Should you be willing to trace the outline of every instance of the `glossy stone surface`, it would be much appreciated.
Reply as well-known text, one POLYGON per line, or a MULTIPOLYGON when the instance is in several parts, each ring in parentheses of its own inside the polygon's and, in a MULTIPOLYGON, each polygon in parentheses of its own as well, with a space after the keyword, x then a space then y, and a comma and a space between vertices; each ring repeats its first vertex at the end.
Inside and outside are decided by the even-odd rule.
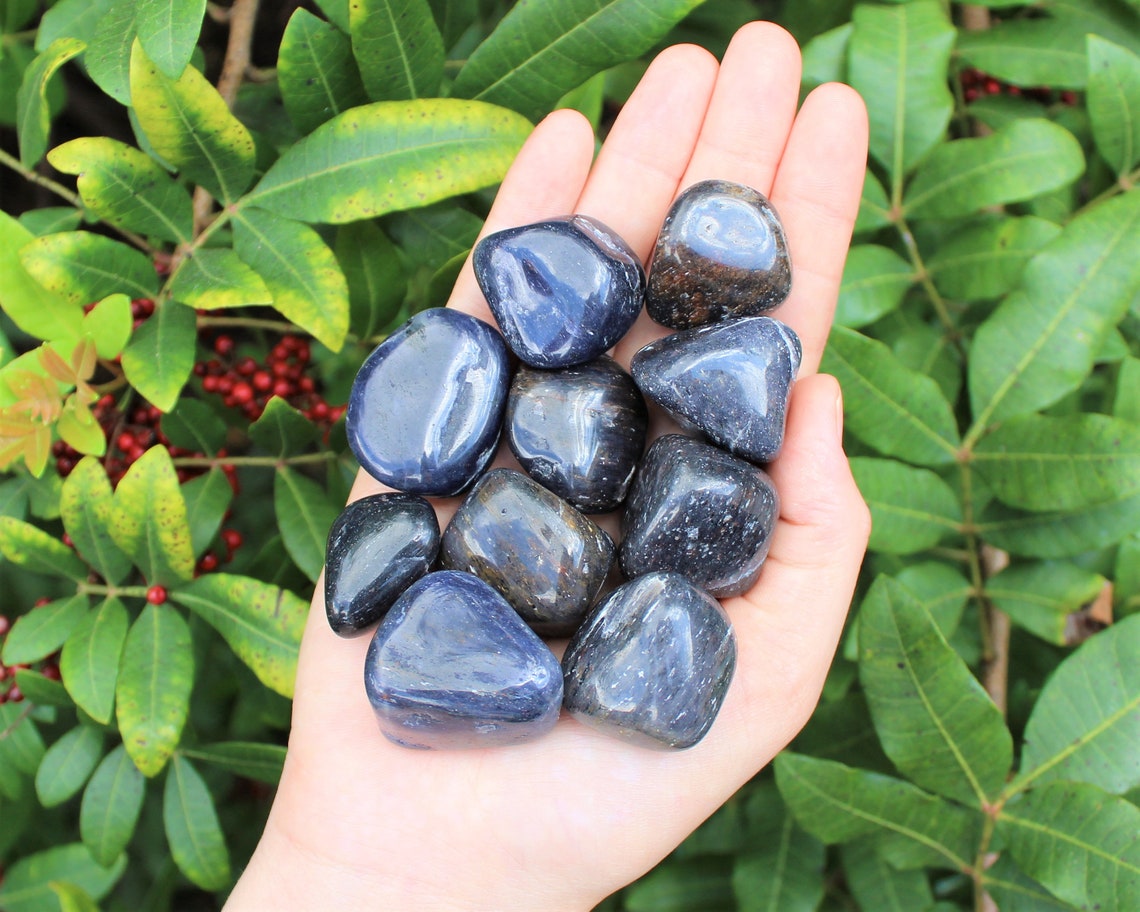
POLYGON ((400 493, 386 493, 363 498, 348 505, 333 524, 328 536, 324 585, 326 612, 331 628, 340 635, 354 635, 378 621, 407 587, 428 572, 438 553, 441 535, 435 513, 430 504, 420 496, 400 493))
POLYGON ((486 323, 456 310, 437 308, 417 313, 376 348, 358 372, 349 399, 346 420, 348 443, 363 468, 377 480, 401 491, 429 495, 450 495, 462 492, 489 463, 497 446, 510 378, 509 355, 500 335, 486 323))
POLYGON ((801 345, 794 331, 780 321, 766 317, 750 317, 678 332, 649 344, 636 353, 631 364, 632 376, 643 393, 675 416, 699 428, 714 443, 753 462, 769 462, 779 453, 783 441, 788 401, 801 358, 801 345))
POLYGON ((543 368, 565 367, 594 359, 616 344, 633 324, 642 307, 646 278, 639 259, 623 240, 599 222, 586 216, 575 215, 504 230, 487 236, 475 248, 473 262, 476 277, 509 347, 528 365, 543 368))
POLYGON ((482 580, 465 573, 442 571, 423 576, 398 599, 378 627, 365 660, 365 687, 384 736, 405 747, 435 749, 472 748, 515 744, 541 736, 553 726, 558 717, 563 690, 560 667, 553 654, 498 593, 482 580))
POLYGON ((570 643, 563 659, 565 708, 580 721, 613 736, 652 748, 685 749, 698 743, 713 724, 729 686, 735 666, 736 646, 729 620, 718 602, 677 574, 651 572, 617 588, 591 614, 570 643))
POLYGON ((520 472, 498 468, 485 475, 474 485, 443 534, 440 562, 444 568, 471 572, 495 587, 538 634, 563 637, 572 633, 596 598, 613 565, 616 549, 608 534, 574 508, 520 472))
POLYGON ((631 377, 611 358, 604 356, 581 365, 550 371, 521 367, 516 373, 509 393, 504 429, 507 442, 525 471, 538 482, 586 514, 612 511, 624 500, 643 449, 648 419, 645 403, 631 377))
POLYGON ((664 435, 652 444, 638 471, 623 516, 620 564, 627 579, 658 570, 678 573, 717 598, 737 595, 749 589, 759 575, 779 511, 777 492, 765 471, 713 446, 679 435, 664 435))
POLYGON ((646 297, 647 312, 657 322, 680 330, 733 317, 759 315, 772 310, 786 298, 791 288, 791 266, 785 234, 774 208, 762 194, 744 185, 711 179, 691 186, 678 197, 663 223, 652 257, 646 297))

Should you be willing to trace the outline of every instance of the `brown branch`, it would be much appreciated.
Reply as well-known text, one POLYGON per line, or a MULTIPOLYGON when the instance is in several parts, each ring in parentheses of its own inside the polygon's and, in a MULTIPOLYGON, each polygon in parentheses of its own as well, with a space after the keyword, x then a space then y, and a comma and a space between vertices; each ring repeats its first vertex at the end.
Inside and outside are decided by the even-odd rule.
POLYGON ((970 5, 962 5, 961 10, 962 25, 965 30, 972 31, 980 31, 987 30, 991 24, 990 10, 984 6, 970 5))

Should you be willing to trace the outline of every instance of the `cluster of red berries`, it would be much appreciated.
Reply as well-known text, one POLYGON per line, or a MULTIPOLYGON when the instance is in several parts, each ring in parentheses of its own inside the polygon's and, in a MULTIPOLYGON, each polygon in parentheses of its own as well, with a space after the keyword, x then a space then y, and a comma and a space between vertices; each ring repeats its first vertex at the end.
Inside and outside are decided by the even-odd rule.
POLYGON ((1025 88, 1000 81, 994 77, 974 68, 966 68, 961 71, 960 76, 964 99, 968 103, 975 101, 982 97, 1003 94, 1013 97, 1022 97, 1048 105, 1058 101, 1064 105, 1071 106, 1077 103, 1077 94, 1071 90, 1058 91, 1045 86, 1025 88))
MULTIPOLYGON (((16 664, 9 666, 0 663, 0 705, 7 703, 18 703, 24 701, 24 695, 16 681, 16 672, 30 668, 30 664, 16 664)), ((41 661, 37 670, 43 677, 56 681, 60 681, 59 653, 57 652, 41 661)), ((11 621, 6 615, 0 615, 0 642, 5 637, 11 626, 11 621)), ((42 598, 35 602, 35 607, 40 607, 49 603, 50 599, 42 598)))
POLYGON ((248 356, 237 356, 235 340, 229 335, 218 335, 213 342, 213 350, 217 357, 196 363, 194 373, 201 378, 202 390, 206 393, 220 396, 226 406, 239 409, 252 421, 260 417, 270 398, 276 396, 286 401, 316 424, 328 428, 343 416, 345 406, 331 406, 317 390, 313 378, 305 375, 311 356, 308 340, 286 334, 270 351, 263 364, 248 356))

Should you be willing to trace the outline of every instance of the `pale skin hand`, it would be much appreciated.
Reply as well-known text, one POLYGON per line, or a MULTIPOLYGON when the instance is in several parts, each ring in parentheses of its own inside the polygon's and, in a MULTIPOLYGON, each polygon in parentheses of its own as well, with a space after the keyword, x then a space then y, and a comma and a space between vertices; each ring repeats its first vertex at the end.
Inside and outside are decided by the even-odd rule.
MULTIPOLYGON (((226 909, 530 910, 585 910, 651 868, 795 736, 814 709, 840 635, 869 533, 869 517, 840 446, 842 411, 837 382, 816 372, 829 328, 862 183, 868 135, 863 103, 850 88, 829 84, 813 91, 796 113, 801 58, 792 37, 774 25, 755 22, 738 31, 721 64, 696 46, 674 46, 657 57, 621 114, 595 163, 590 126, 573 111, 554 112, 536 128, 506 178, 484 229, 488 232, 574 212, 596 216, 647 258, 667 208, 681 188, 716 177, 748 184, 769 196, 784 222, 793 258, 794 290, 775 315, 792 325, 803 341, 803 363, 790 408, 784 453, 769 469, 781 495, 781 515, 761 578, 745 596, 724 601, 739 642, 736 674, 719 717, 704 741, 686 752, 657 752, 620 743, 564 717, 548 736, 522 746, 449 752, 409 751, 383 738, 364 693, 362 668, 369 637, 344 640, 330 632, 319 585, 302 644, 287 764, 265 833, 226 909)), ((468 264, 448 304, 493 322, 468 264)), ((646 340, 666 333, 643 317, 615 354, 623 364, 646 340)), ((352 499, 383 490, 363 474, 353 489, 352 499)), ((455 500, 440 503, 441 522, 453 512, 455 500)))

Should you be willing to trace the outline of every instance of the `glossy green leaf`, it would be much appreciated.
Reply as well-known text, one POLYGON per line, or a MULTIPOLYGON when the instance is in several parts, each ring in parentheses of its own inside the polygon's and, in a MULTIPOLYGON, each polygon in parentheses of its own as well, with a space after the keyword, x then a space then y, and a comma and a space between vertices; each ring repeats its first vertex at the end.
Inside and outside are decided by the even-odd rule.
POLYGON ((84 64, 93 81, 106 93, 121 104, 131 105, 130 65, 132 48, 137 32, 136 21, 138 6, 137 0, 114 0, 109 10, 101 19, 84 56, 84 64))
POLYGON ((170 607, 148 604, 130 628, 123 650, 116 690, 116 717, 126 750, 138 770, 149 778, 157 775, 167 763, 178 744, 188 713, 194 674, 194 661, 189 628, 179 613, 170 607))
POLYGON ((90 336, 95 343, 98 356, 109 360, 120 355, 130 336, 133 324, 129 297, 124 294, 112 294, 97 303, 83 318, 82 327, 83 335, 90 336))
POLYGON ((189 481, 182 485, 183 494, 186 501, 188 524, 191 532, 192 548, 195 556, 200 556, 214 538, 220 528, 233 497, 233 489, 223 471, 215 466, 207 473, 189 481))
POLYGON ((274 299, 262 278, 239 258, 235 252, 227 248, 208 248, 196 252, 184 261, 171 281, 170 292, 172 298, 192 308, 210 310, 271 304, 274 299))
POLYGON ((949 638, 957 627, 968 599, 973 592, 973 586, 963 574, 949 565, 935 561, 926 561, 906 566, 895 574, 895 579, 909 590, 929 613, 943 636, 949 638))
POLYGON ((856 841, 845 845, 841 849, 842 866, 847 886, 861 909, 874 910, 878 912, 928 912, 934 906, 934 897, 926 874, 921 871, 899 871, 887 864, 867 841, 856 841))
POLYGON ((327 19, 343 32, 348 33, 349 29, 349 0, 315 0, 315 4, 325 15, 327 19))
POLYGON ((1123 912, 1140 907, 1140 808, 1123 799, 1112 796, 1091 785, 1060 781, 1036 790, 1015 804, 1005 806, 998 820, 999 831, 1008 838, 1011 853, 1019 868, 1049 889, 1053 894, 1083 909, 1099 909, 1105 912, 1123 912))
MULTIPOLYGON (((1090 33, 1101 36, 1136 52, 1140 52, 1140 2, 1136 0, 1125 0, 1124 4, 1111 0, 1043 0, 1042 6, 1053 19, 1067 26, 1083 38, 1090 33)), ((1086 41, 1082 40, 1078 43, 1084 47, 1086 41)))
POLYGON ((531 130, 530 123, 515 113, 481 102, 452 99, 421 99, 412 101, 378 102, 346 111, 321 126, 284 153, 247 197, 250 202, 283 216, 309 221, 344 223, 427 204, 498 183, 531 130))
POLYGON ((699 908, 704 912, 736 912, 737 907, 730 884, 731 867, 727 859, 709 856, 684 859, 668 859, 624 891, 622 895, 623 908, 629 912, 679 912, 699 908))
POLYGON ((60 912, 99 912, 99 907, 86 891, 72 884, 57 882, 51 882, 49 886, 59 901, 60 912))
POLYGON ((350 26, 352 50, 369 98, 374 101, 410 99, 434 96, 438 91, 443 74, 444 54, 443 42, 427 0, 359 0, 350 4, 350 26))
POLYGON ((391 236, 407 260, 416 267, 426 267, 434 271, 450 260, 469 251, 474 245, 482 226, 482 219, 465 209, 444 204, 430 206, 394 213, 384 220, 384 228, 391 236))
POLYGON ((110 528, 113 510, 113 493, 105 470, 100 460, 89 456, 81 460, 64 481, 61 494, 61 517, 77 552, 110 584, 121 583, 131 568, 130 559, 115 545, 110 528))
POLYGON ((49 656, 63 644, 76 626, 81 623, 88 610, 88 599, 86 595, 78 594, 41 605, 18 617, 5 638, 0 656, 6 665, 29 664, 49 656))
POLYGON ((275 396, 268 401, 262 415, 251 426, 249 431, 251 440, 261 449, 272 455, 283 457, 302 452, 315 442, 318 433, 314 424, 284 400, 275 396))
POLYGON ((994 502, 984 509, 976 526, 978 534, 995 547, 1021 556, 1039 558, 1064 558, 1083 554, 1115 543, 1136 529, 1136 518, 1140 509, 1140 494, 1133 492, 1098 504, 1066 510, 1026 513, 994 502))
POLYGON ((914 553, 932 547, 948 535, 958 531, 962 519, 960 506, 954 491, 932 471, 912 467, 892 460, 859 457, 851 459, 852 471, 860 491, 872 513, 872 530, 869 546, 870 550, 898 554, 914 553))
POLYGON ((866 170, 861 199, 854 231, 857 236, 874 232, 892 224, 891 211, 891 204, 886 192, 879 180, 871 170, 866 170))
POLYGON ((1025 87, 1046 85, 1056 88, 1081 89, 1088 78, 1083 32, 1074 31, 1067 23, 1053 19, 1033 19, 1015 18, 987 30, 962 31, 956 48, 966 63, 1006 82, 1025 87))
POLYGON ((77 581, 87 581, 87 567, 68 546, 34 525, 9 517, 0 517, 0 553, 11 562, 32 572, 46 575, 67 577, 77 581))
POLYGON ((96 611, 88 613, 80 624, 76 625, 63 645, 60 661, 60 670, 63 683, 74 702, 100 724, 108 724, 112 716, 121 655, 130 623, 127 611, 118 598, 108 597, 96 611))
POLYGON ((1130 254, 1140 229, 1140 193, 1128 193, 1095 206, 1073 219, 1056 239, 1044 247, 1027 265, 1020 288, 1009 296, 977 330, 971 349, 969 386, 976 427, 985 427, 994 422, 1047 406, 1078 386, 1091 369, 1095 355, 1107 331, 1121 319, 1140 289, 1140 258, 1130 254))
POLYGON ((333 253, 314 230, 303 224, 258 209, 244 209, 235 218, 235 248, 239 257, 263 278, 272 296, 274 308, 334 351, 340 351, 348 328, 349 308, 347 284, 333 253))
POLYGON ((285 760, 286 748, 280 745, 255 742, 242 742, 235 741, 217 743, 181 749, 180 753, 189 758, 203 761, 227 770, 237 775, 274 785, 279 781, 285 760))
POLYGON ((116 544, 127 553, 142 571, 148 583, 165 585, 192 578, 194 564, 185 503, 169 453, 165 447, 155 446, 146 451, 128 470, 118 484, 114 498, 114 513, 111 531, 116 544))
POLYGON ((1121 618, 1140 611, 1140 530, 1125 537, 1118 548, 1113 576, 1114 586, 1114 604, 1116 615, 1121 618))
POLYGON ((300 597, 289 591, 251 578, 211 572, 174 591, 170 597, 192 610, 218 631, 242 661, 248 665, 263 684, 283 696, 292 697, 299 645, 309 607, 300 597))
POLYGON ((1140 58, 1135 53, 1091 33, 1087 38, 1088 66, 1087 107, 1098 151, 1118 176, 1123 176, 1140 161, 1140 58))
POLYGON ((40 160, 47 147, 51 123, 51 113, 45 96, 49 81, 61 66, 84 50, 85 44, 77 39, 64 37, 56 40, 33 60, 25 71, 17 97, 17 126, 21 163, 27 167, 32 167, 40 160))
POLYGON ((812 37, 802 47, 802 82, 805 87, 813 87, 832 81, 847 81, 847 55, 853 23, 847 22, 812 37))
POLYGON ((135 830, 144 799, 145 779, 128 756, 124 747, 120 744, 102 760, 85 789, 81 805, 79 825, 82 838, 94 858, 101 864, 108 866, 125 850, 135 830))
POLYGON ((34 720, 30 718, 27 709, 17 703, 0 704, 0 730, 6 734, 0 741, 0 768, 4 768, 28 775, 34 775, 45 752, 45 746, 34 720))
POLYGON ((254 140, 248 130, 232 113, 215 88, 194 67, 186 67, 177 81, 167 77, 136 43, 131 54, 130 75, 132 103, 142 129, 158 154, 191 180, 205 187, 218 199, 227 203, 235 201, 249 186, 254 176, 255 164, 254 140))
POLYGON ((67 843, 20 858, 6 871, 4 880, 0 887, 0 907, 7 912, 43 912, 60 908, 58 899, 51 886, 56 883, 73 884, 98 901, 107 895, 123 875, 128 860, 122 855, 107 868, 96 862, 82 843, 67 843))
POLYGON ((867 244, 854 246, 848 251, 835 317, 836 325, 855 328, 871 323, 898 307, 906 291, 916 280, 913 267, 890 248, 867 244))
POLYGON ((219 891, 229 884, 231 876, 228 851, 211 795, 203 780, 188 760, 176 755, 166 777, 163 801, 163 822, 172 856, 181 871, 202 890, 219 891))
POLYGON ((88 209, 110 224, 174 243, 188 243, 192 235, 192 212, 190 195, 151 158, 137 149, 107 137, 87 137, 73 140, 48 152, 48 161, 60 172, 78 175, 78 190, 88 209))
POLYGON ((1072 912, 1077 908, 1058 899, 1042 886, 1019 870, 1007 853, 1003 853, 995 862, 984 871, 983 882, 987 894, 997 903, 1001 912, 1072 912))
POLYGON ((940 465, 954 462, 959 444, 956 422, 950 407, 935 381, 905 367, 883 343, 842 327, 835 327, 829 338, 821 369, 836 376, 844 390, 845 426, 848 431, 885 454, 927 465, 940 465))
POLYGON ((4 275, 4 281, 0 283, 0 306, 19 328, 35 337, 48 340, 77 338, 83 318, 82 309, 63 296, 47 290, 31 277, 20 262, 20 251, 34 239, 34 235, 5 212, 0 211, 0 275, 4 275))
POLYGON ((407 282, 402 261, 395 246, 374 222, 362 221, 343 226, 338 230, 335 245, 335 254, 347 280, 350 303, 350 327, 359 338, 369 339, 379 330, 392 322, 404 300, 407 289, 407 282))
POLYGON ((1017 120, 987 137, 954 140, 937 146, 922 163, 907 189, 903 203, 905 213, 911 218, 943 218, 969 215, 984 208, 1031 198, 1070 184, 1084 172, 1084 155, 1075 137, 1061 126, 1044 119, 1017 120))
POLYGON ((740 912, 814 912, 823 896, 823 873, 825 849, 822 843, 799 827, 771 784, 755 793, 748 800, 748 816, 759 823, 749 835, 746 847, 738 853, 732 874, 732 884, 740 912))
POLYGON ((286 466, 281 466, 274 476, 274 506, 283 541, 290 556, 312 582, 316 582, 324 563, 324 553, 330 527, 340 513, 340 507, 330 502, 327 492, 316 483, 286 466))
POLYGON ((863 600, 859 613, 859 674, 881 744, 896 767, 914 783, 935 793, 981 808, 997 797, 1013 762, 1013 742, 1000 711, 939 630, 932 616, 904 585, 881 575, 863 600))
POLYGON ((178 79, 189 62, 197 41, 206 8, 206 0, 138 0, 138 11, 136 25, 138 39, 147 56, 171 79, 178 79))
POLYGON ((179 403, 176 409, 162 417, 162 429, 173 446, 208 455, 213 455, 224 446, 226 433, 226 424, 209 405, 199 399, 183 398, 179 403))
POLYGON ((931 865, 967 871, 975 854, 982 816, 929 794, 904 781, 836 763, 785 751, 774 760, 777 786, 799 824, 826 844, 845 843, 863 836, 873 835, 879 852, 895 867, 910 868, 931 865))
POLYGON ((1053 240, 1061 231, 1060 227, 1044 219, 1027 216, 994 218, 981 223, 969 222, 950 237, 940 242, 926 262, 931 277, 939 291, 951 298, 970 300, 997 298, 1013 290, 1018 284, 1027 263, 1043 246, 1053 240))
POLYGON ((183 388, 192 373, 197 333, 196 315, 193 309, 171 300, 159 302, 154 314, 143 323, 132 337, 122 356, 122 362, 128 381, 148 400, 162 410, 169 411, 175 406, 183 388))
POLYGON ((335 115, 368 101, 356 64, 352 56, 350 39, 343 31, 303 9, 297 9, 291 17, 282 38, 278 53, 278 79, 282 100, 291 119, 299 132, 305 135, 335 115))
POLYGON ((47 677, 38 671, 27 668, 20 668, 15 671, 14 679, 27 701, 38 706, 48 706, 73 707, 74 703, 64 687, 59 681, 47 677))
POLYGON ((1140 396, 1136 396, 1140 388, 1140 359, 1128 356, 1121 359, 1117 383, 1117 387, 1112 412, 1115 417, 1128 421, 1134 424, 1140 424, 1140 396))
POLYGON ((103 734, 97 727, 80 724, 64 734, 46 751, 35 777, 35 789, 40 802, 45 807, 52 807, 62 803, 77 793, 88 780, 103 755, 103 734))
POLYGON ((1104 577, 1070 563, 1056 562, 1011 565, 986 582, 986 597, 999 609, 1007 613, 1015 624, 1056 645, 1066 645, 1067 617, 1093 600, 1101 591, 1105 582, 1104 577))
POLYGON ((77 304, 89 304, 114 293, 124 293, 133 298, 150 298, 157 291, 158 283, 153 265, 145 255, 123 243, 89 231, 74 231, 45 236, 30 241, 20 252, 21 263, 30 275, 47 289, 77 304))
POLYGON ((78 229, 83 220, 83 212, 78 209, 66 206, 53 207, 49 206, 27 211, 20 214, 19 222, 35 236, 40 236, 78 229))
MULTIPOLYGON (((36 50, 42 51, 58 38, 65 37, 76 38, 86 43, 92 38, 100 18, 106 14, 111 5, 111 0, 59 0, 43 13, 35 36, 36 50)), ((27 6, 34 8, 39 4, 25 0, 27 6)))
POLYGON ((887 169, 896 183, 943 138, 954 105, 946 81, 946 74, 956 32, 940 3, 930 0, 915 0, 902 6, 858 5, 851 18, 854 24, 848 51, 848 73, 851 85, 874 103, 869 105, 871 154, 887 169))

